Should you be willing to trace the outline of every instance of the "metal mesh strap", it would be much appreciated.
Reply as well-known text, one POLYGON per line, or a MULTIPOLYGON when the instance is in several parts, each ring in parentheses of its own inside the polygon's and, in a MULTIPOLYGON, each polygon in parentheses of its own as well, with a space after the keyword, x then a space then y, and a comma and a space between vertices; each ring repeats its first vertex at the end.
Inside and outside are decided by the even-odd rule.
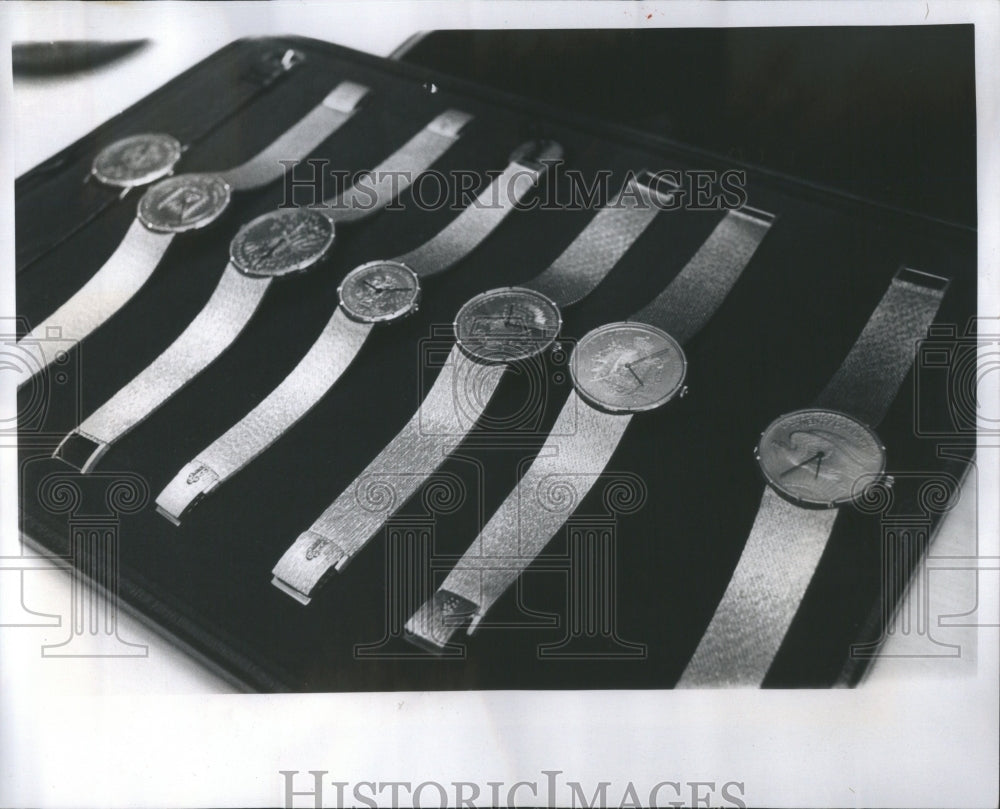
POLYGON ((925 335, 936 314, 947 286, 945 279, 904 267, 898 272, 843 363, 817 399, 816 406, 847 412, 874 426, 881 422, 898 391, 913 362, 917 341, 925 335))
POLYGON ((419 276, 424 277, 444 271, 462 259, 496 229, 535 185, 540 174, 515 162, 510 164, 500 176, 495 180, 463 211, 433 238, 417 248, 397 258, 419 276))
POLYGON ((241 273, 230 263, 207 304, 176 340, 152 363, 82 423, 60 446, 55 455, 87 472, 110 445, 127 433, 198 374, 230 344, 243 329, 262 299, 270 283, 269 279, 250 278, 241 273), (78 436, 94 444, 94 448, 82 464, 77 464, 64 448, 73 449, 68 443, 71 436, 78 436))
POLYGON ((559 415, 542 449, 515 489, 494 514, 439 588, 446 598, 432 598, 423 609, 426 614, 410 621, 408 631, 433 646, 443 647, 456 627, 433 614, 439 605, 456 596, 475 607, 473 626, 531 563, 558 532, 604 471, 631 420, 631 416, 606 414, 590 407, 572 392, 559 415))
POLYGON ((317 106, 257 155, 239 166, 222 172, 221 176, 236 190, 243 191, 264 186, 283 176, 287 168, 286 161, 304 158, 352 117, 358 105, 369 91, 367 87, 350 81, 341 83, 317 106))
MULTIPOLYGON (((99 272, 92 276, 80 290, 18 342, 18 346, 27 350, 39 360, 33 373, 41 371, 53 361, 55 354, 54 344, 46 341, 46 337, 57 336, 64 340, 82 340, 120 309, 148 280, 173 238, 173 234, 151 232, 137 220, 132 224, 121 243, 99 272)), ((60 350, 65 350, 65 344, 60 344, 60 350)))
POLYGON ((284 554, 273 570, 275 585, 302 602, 308 602, 314 589, 332 568, 341 569, 444 461, 453 447, 458 444, 478 419, 499 383, 504 370, 503 365, 482 365, 467 358, 456 345, 452 351, 421 407, 401 431, 376 457, 361 474, 284 554))
POLYGON ((664 290, 653 301, 629 319, 654 325, 669 333, 682 344, 691 338, 707 323, 726 297, 768 231, 773 220, 773 215, 751 209, 742 209, 728 212, 692 258, 664 290))
POLYGON ((242 419, 179 471, 156 500, 159 512, 176 524, 190 506, 260 454, 309 411, 333 385, 354 359, 373 326, 351 320, 338 308, 318 339, 295 368, 273 391, 242 419))
POLYGON ((634 179, 629 181, 614 201, 600 210, 581 233, 557 259, 542 273, 521 286, 542 293, 563 308, 583 299, 599 284, 662 210, 653 200, 653 192, 634 179))
POLYGON ((769 488, 764 491, 759 511, 742 554, 713 619, 676 687, 714 686, 718 687, 759 686, 771 665, 819 562, 839 511, 835 509, 807 510, 790 503, 769 488))
POLYGON ((437 117, 399 149, 369 173, 369 179, 355 183, 335 200, 322 202, 317 208, 335 222, 349 222, 368 216, 381 209, 408 188, 414 180, 446 152, 455 142, 464 126, 473 118, 470 114, 456 110, 448 110, 437 117))

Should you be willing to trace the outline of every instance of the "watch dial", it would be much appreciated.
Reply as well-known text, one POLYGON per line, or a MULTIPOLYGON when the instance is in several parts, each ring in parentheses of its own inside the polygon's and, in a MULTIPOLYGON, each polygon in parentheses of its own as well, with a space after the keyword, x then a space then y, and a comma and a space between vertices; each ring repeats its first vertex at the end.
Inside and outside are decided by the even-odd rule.
POLYGON ((273 277, 307 270, 323 258, 334 239, 334 225, 328 218, 317 211, 304 208, 275 211, 261 216, 242 227, 230 245, 230 255, 233 263, 243 274, 259 277, 273 277))
POLYGON ((346 314, 358 321, 372 323, 390 321, 404 317, 416 311, 420 296, 420 288, 418 276, 403 263, 391 261, 374 261, 357 267, 345 277, 339 290, 341 304, 346 314))
POLYGON ((459 310, 455 322, 456 339, 463 351, 475 360, 492 364, 518 361, 540 354, 554 343, 561 327, 561 315, 557 306, 544 295, 524 288, 510 287, 485 292, 471 299, 459 310))
POLYGON ((124 138, 111 144, 98 153, 93 163, 92 172, 97 179, 106 184, 122 188, 128 188, 153 182, 168 175, 181 156, 182 148, 180 142, 167 134, 149 133, 124 138))
POLYGON ((211 174, 187 174, 166 179, 153 186, 143 195, 138 207, 138 217, 151 230, 165 232, 182 232, 203 227, 217 219, 228 205, 231 191, 229 184, 219 176, 211 174))
POLYGON ((829 508, 855 500, 883 474, 886 461, 885 450, 875 433, 860 421, 840 412, 820 409, 799 410, 779 417, 762 433, 756 453, 758 461, 767 480, 778 493, 795 503, 806 506, 829 508))
POLYGON ((574 349, 570 367, 576 389, 583 399, 601 409, 612 412, 638 412, 653 409, 667 402, 681 390, 686 371, 686 359, 682 348, 672 337, 658 328, 640 322, 622 322, 605 325, 586 334, 574 349))

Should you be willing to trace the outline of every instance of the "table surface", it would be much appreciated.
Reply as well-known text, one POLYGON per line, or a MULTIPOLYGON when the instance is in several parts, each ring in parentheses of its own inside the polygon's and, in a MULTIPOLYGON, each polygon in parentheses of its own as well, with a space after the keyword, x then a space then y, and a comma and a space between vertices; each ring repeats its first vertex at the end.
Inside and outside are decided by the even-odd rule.
MULTIPOLYGON (((55 153, 233 39, 263 32, 253 27, 235 31, 231 17, 222 25, 212 25, 210 20, 201 20, 195 36, 172 36, 169 28, 151 25, 149 30, 168 32, 128 58, 87 73, 61 78, 19 78, 14 81, 13 136, 15 174, 20 174, 55 153)), ((43 690, 47 680, 64 692, 119 694, 164 693, 205 694, 233 692, 233 687, 132 616, 120 616, 119 637, 148 648, 148 655, 132 658, 85 657, 40 659, 39 648, 64 641, 69 629, 41 616, 7 640, 11 643, 10 674, 32 677, 43 690)), ((935 678, 972 675, 976 670, 975 628, 962 626, 937 626, 937 616, 963 615, 976 607, 975 572, 935 569, 929 593, 934 640, 961 646, 961 655, 949 658, 927 656, 927 635, 917 632, 895 634, 884 645, 882 656, 868 673, 868 681, 887 681, 897 678, 935 678)), ((57 569, 23 572, 21 588, 15 587, 17 572, 5 571, 3 575, 10 578, 0 590, 2 615, 24 614, 23 607, 47 616, 69 616, 70 575, 57 569)), ((416 32, 397 26, 368 26, 327 31, 314 23, 296 26, 293 21, 281 31, 323 38, 376 55, 388 56, 416 32)), ((961 502, 944 522, 931 552, 934 558, 964 556, 974 552, 977 524, 975 477, 970 475, 962 490, 961 502)), ((69 31, 79 32, 69 13, 64 21, 69 31)), ((917 609, 911 594, 901 610, 917 609)), ((114 39, 114 31, 104 29, 101 38, 114 39)), ((4 549, 4 555, 20 553, 20 548, 4 549)), ((60 38, 50 31, 45 39, 60 38)), ((163 22, 176 25, 169 15, 163 22)))

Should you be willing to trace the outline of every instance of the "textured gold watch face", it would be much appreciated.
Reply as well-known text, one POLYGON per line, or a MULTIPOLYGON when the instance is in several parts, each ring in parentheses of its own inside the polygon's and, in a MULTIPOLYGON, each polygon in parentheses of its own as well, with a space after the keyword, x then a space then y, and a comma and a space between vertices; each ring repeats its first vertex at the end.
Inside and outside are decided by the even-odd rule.
POLYGON ((384 322, 406 317, 416 311, 419 304, 420 294, 419 280, 416 274, 403 263, 391 261, 374 261, 362 265, 351 271, 344 279, 338 291, 342 307, 347 315, 358 321, 371 323, 384 322))
POLYGON ((636 322, 622 322, 605 325, 589 332, 578 343, 571 358, 570 368, 576 390, 584 400, 602 410, 619 413, 646 411, 660 406, 675 396, 682 388, 686 370, 686 359, 680 344, 665 332, 648 324, 636 322))
POLYGON ((231 193, 230 185, 219 176, 211 174, 187 174, 165 179, 153 186, 143 195, 138 207, 138 218, 151 230, 163 232, 182 232, 204 227, 217 219, 228 205, 231 193))
POLYGON ((867 487, 878 480, 885 470, 886 458, 885 450, 876 434, 864 423, 841 412, 822 409, 806 409, 783 415, 770 424, 762 434, 756 452, 758 462, 769 484, 782 496, 799 505, 820 508, 831 508, 858 499, 867 487))
POLYGON ((92 167, 92 173, 102 183, 121 188, 129 188, 150 183, 169 175, 182 153, 181 143, 171 136, 159 133, 148 133, 123 138, 107 146, 95 157, 92 167))
POLYGON ((480 362, 491 364, 514 362, 540 354, 553 344, 561 327, 561 315, 557 306, 543 294, 519 287, 507 287, 488 291, 472 298, 459 310, 455 322, 455 331, 458 344, 467 355, 480 362))
POLYGON ((230 245, 230 256, 233 263, 244 274, 257 277, 275 277, 305 271, 322 259, 334 241, 334 225, 326 216, 312 209, 298 208, 274 211, 259 217, 242 227, 230 245))

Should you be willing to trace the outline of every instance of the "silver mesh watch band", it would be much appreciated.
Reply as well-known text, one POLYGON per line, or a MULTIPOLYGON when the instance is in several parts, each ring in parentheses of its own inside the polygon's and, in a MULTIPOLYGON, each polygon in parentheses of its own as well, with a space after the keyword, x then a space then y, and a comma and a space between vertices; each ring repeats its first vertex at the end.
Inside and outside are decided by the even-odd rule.
MULTIPOLYGON (((38 345, 40 350, 32 352, 40 361, 33 373, 42 371, 54 358, 40 346, 45 344, 44 338, 56 329, 63 340, 80 341, 101 325, 134 296, 150 277, 176 234, 172 232, 153 232, 137 218, 114 253, 105 264, 80 290, 22 339, 27 349, 38 345)), ((220 175, 227 185, 238 190, 249 190, 268 183, 284 174, 285 167, 280 161, 304 157, 349 119, 368 89, 353 82, 342 82, 313 110, 267 148, 249 161, 220 175)))
POLYGON ((466 606, 464 618, 471 618, 470 634, 497 600, 539 554, 599 478, 630 422, 631 416, 604 413, 588 406, 573 390, 553 426, 548 439, 536 459, 432 597, 405 624, 408 635, 430 650, 443 649, 458 626, 447 614, 456 597, 466 606))
POLYGON ((273 571, 275 586, 302 603, 309 603, 312 593, 330 571, 342 569, 396 510, 402 506, 443 461, 476 422, 502 378, 504 366, 475 363, 455 345, 420 409, 386 448, 382 450, 363 472, 286 552, 273 571))
MULTIPOLYGON (((185 511, 263 452, 300 419, 329 391, 360 351, 374 324, 352 320, 339 305, 320 337, 292 372, 246 416, 182 468, 157 498, 158 512, 177 525, 185 511)), ((509 214, 536 184, 544 168, 538 165, 530 166, 515 160, 460 214, 430 241, 395 260, 409 267, 420 277, 427 277, 444 271, 472 252, 509 214)))
MULTIPOLYGON (((631 179, 612 203, 599 211, 580 235, 545 271, 521 285, 546 296, 563 308, 580 301, 594 290, 663 209, 663 203, 659 199, 660 194, 646 184, 653 179, 646 171, 637 178, 631 179)), ((662 192, 669 195, 671 188, 662 192)))
MULTIPOLYGON (((469 358, 456 346, 416 415, 362 473, 285 553, 273 570, 275 586, 302 603, 308 603, 314 591, 332 569, 341 570, 440 465, 469 432, 487 406, 507 366, 500 364, 485 364, 469 358)), ((664 207, 653 200, 653 191, 633 178, 628 182, 614 202, 597 213, 588 225, 546 271, 523 286, 548 295, 558 305, 571 305, 591 292, 664 207)))
POLYGON ((152 232, 135 219, 116 250, 101 269, 87 281, 85 285, 51 315, 38 324, 18 342, 18 347, 28 352, 36 361, 31 374, 18 382, 22 385, 49 365, 56 357, 52 337, 81 340, 118 311, 146 282, 152 274, 173 238, 174 234, 152 232))
POLYGON ((235 339, 258 306, 268 286, 267 281, 248 277, 229 264, 207 304, 176 340, 156 360, 113 396, 61 442, 54 455, 85 473, 89 472, 105 453, 112 443, 130 430, 194 377, 235 339))
MULTIPOLYGON (((205 368, 235 340, 258 307, 273 279, 265 277, 247 277, 231 263, 227 267, 217 288, 201 312, 166 351, 65 438, 53 454, 84 473, 90 471, 111 445, 141 422, 205 368)), ((338 198, 324 214, 338 221, 356 221, 381 209, 405 186, 397 184, 378 187, 379 194, 363 206, 342 204, 338 198)), ((413 148, 414 138, 402 148, 411 161, 405 170, 412 174, 424 171, 448 147, 441 142, 454 143, 454 136, 447 138, 435 133, 434 139, 421 141, 426 148, 421 152, 413 148)), ((394 156, 381 165, 398 164, 394 156)), ((353 196, 353 185, 341 197, 353 196)), ((439 122, 440 116, 428 128, 439 122)))
POLYGON ((252 159, 234 168, 221 172, 220 176, 237 191, 253 190, 273 182, 284 175, 287 161, 302 158, 309 154, 352 117, 369 91, 368 87, 349 81, 340 83, 323 101, 252 159))
POLYGON ((336 223, 346 223, 366 217, 375 209, 379 209, 404 192, 419 174, 423 172, 452 146, 472 117, 463 111, 452 109, 440 114, 402 146, 370 172, 370 178, 360 178, 332 203, 325 201, 317 205, 318 209, 336 223))
POLYGON ((815 406, 847 412, 873 426, 879 424, 898 393, 901 385, 913 362, 916 341, 924 336, 938 309, 947 285, 941 278, 905 267, 899 270, 845 360, 815 402, 815 406))
MULTIPOLYGON (((442 650, 465 618, 471 618, 470 635, 488 610, 555 536, 606 468, 632 417, 629 413, 606 413, 590 405, 572 391, 539 454, 521 480, 431 598, 423 604, 405 625, 410 640, 430 650, 442 650)), ((646 323, 688 340, 707 323, 744 270, 773 221, 772 215, 750 209, 728 212, 688 263, 657 297, 630 320, 646 323)))
MULTIPOLYGON (((744 549, 718 607, 676 687, 757 687, 762 683, 780 647, 817 568, 832 532, 839 508, 808 509, 789 502, 767 486, 744 549)), ((904 267, 898 272, 847 357, 814 404, 852 414, 875 426, 882 420, 912 364, 918 340, 925 335, 936 314, 947 284, 942 279, 904 267)))

